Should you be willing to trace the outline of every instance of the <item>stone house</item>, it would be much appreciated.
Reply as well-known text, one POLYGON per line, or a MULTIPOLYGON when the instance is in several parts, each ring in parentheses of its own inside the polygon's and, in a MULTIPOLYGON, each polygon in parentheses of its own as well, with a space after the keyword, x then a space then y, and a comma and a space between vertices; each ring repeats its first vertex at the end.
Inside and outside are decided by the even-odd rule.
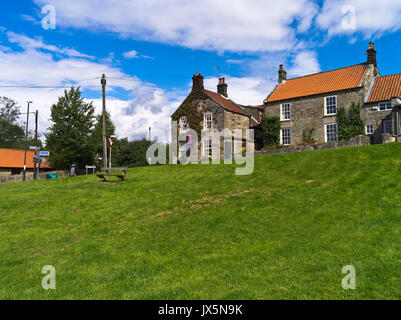
POLYGON ((276 116, 280 117, 281 123, 280 142, 284 145, 296 145, 304 142, 304 133, 312 133, 312 137, 319 143, 338 141, 337 109, 343 106, 347 111, 353 103, 359 104, 361 108, 361 116, 366 125, 366 134, 370 134, 377 140, 382 139, 382 133, 388 133, 392 134, 395 123, 399 124, 399 113, 394 113, 395 107, 399 104, 400 90, 400 76, 380 77, 376 59, 376 51, 372 42, 367 50, 367 62, 334 70, 327 71, 287 80, 287 74, 281 64, 278 73, 278 83, 264 102, 265 109, 264 113, 266 117, 276 116), (391 128, 390 123, 394 124, 391 128))
MULTIPOLYGON (((201 138, 201 130, 208 131, 229 129, 230 130, 239 129, 243 130, 242 140, 245 141, 245 130, 251 128, 255 129, 255 146, 261 147, 261 140, 260 123, 263 112, 263 106, 243 106, 234 102, 228 98, 228 86, 224 78, 219 78, 216 92, 211 91, 204 89, 204 78, 199 72, 192 77, 193 83, 192 90, 184 101, 171 116, 173 121, 178 121, 178 134, 186 139, 179 139, 178 148, 179 156, 184 150, 189 138, 186 133, 189 128, 194 130, 197 134, 199 138, 199 158, 206 158, 212 156, 212 140, 207 140, 203 143, 200 142, 201 138)), ((221 138, 220 145, 221 155, 232 151, 232 147, 224 146, 224 142, 221 138)))
POLYGON ((396 75, 383 76, 374 78, 373 82, 366 99, 363 109, 363 117, 366 127, 366 134, 372 136, 372 143, 379 143, 391 141, 401 141, 401 74, 394 74, 396 75))

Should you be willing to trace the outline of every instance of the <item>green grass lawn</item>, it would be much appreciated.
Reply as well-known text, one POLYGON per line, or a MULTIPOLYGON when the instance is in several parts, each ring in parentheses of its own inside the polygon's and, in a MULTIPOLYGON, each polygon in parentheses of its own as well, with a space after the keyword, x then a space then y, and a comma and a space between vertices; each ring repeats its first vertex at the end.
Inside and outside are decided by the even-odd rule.
POLYGON ((399 299, 401 295, 401 143, 373 146, 256 157, 254 174, 247 176, 235 176, 235 165, 160 166, 128 170, 128 180, 104 183, 92 176, 0 185, 0 299, 361 299, 399 299), (42 290, 42 268, 45 264, 55 266, 57 273, 57 290, 42 290), (341 285, 345 264, 356 267, 356 290, 344 290, 341 285))

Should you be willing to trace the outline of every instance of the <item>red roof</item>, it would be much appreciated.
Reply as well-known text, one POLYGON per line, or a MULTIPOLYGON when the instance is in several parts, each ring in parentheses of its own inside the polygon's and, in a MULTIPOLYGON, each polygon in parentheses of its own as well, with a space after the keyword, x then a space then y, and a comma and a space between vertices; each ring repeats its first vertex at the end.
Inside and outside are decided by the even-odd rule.
POLYGON ((260 124, 255 118, 251 117, 251 125, 252 127, 257 126, 260 124))
POLYGON ((388 101, 395 97, 401 98, 401 74, 394 74, 396 75, 383 76, 375 79, 368 98, 367 102, 369 103, 371 102, 388 101))
POLYGON ((250 106, 244 106, 244 107, 256 109, 263 111, 264 111, 264 105, 252 106, 248 105, 250 106))
MULTIPOLYGON (((25 151, 23 150, 0 148, 0 168, 24 168, 24 161, 25 151)), ((33 157, 36 153, 33 151, 27 150, 26 163, 28 169, 34 169, 33 157)), ((42 164, 41 167, 45 168, 49 168, 48 164, 42 164)))
POLYGON ((249 113, 244 110, 231 100, 217 93, 208 90, 204 90, 207 95, 213 100, 229 111, 237 113, 248 116, 250 116, 249 113))
POLYGON ((339 91, 361 87, 364 78, 367 70, 367 63, 361 64, 334 70, 318 73, 288 80, 278 86, 268 99, 267 102, 271 102, 296 98, 331 92, 339 91))

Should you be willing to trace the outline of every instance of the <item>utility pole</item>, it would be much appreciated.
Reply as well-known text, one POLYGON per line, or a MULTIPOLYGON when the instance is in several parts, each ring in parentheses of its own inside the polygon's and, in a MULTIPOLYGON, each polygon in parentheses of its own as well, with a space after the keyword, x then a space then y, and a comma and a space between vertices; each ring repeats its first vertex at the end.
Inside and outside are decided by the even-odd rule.
POLYGON ((101 82, 102 88, 102 100, 103 106, 102 105, 103 122, 102 129, 103 149, 103 163, 105 170, 107 167, 107 150, 106 131, 106 90, 105 92, 107 80, 104 73, 102 76, 101 82))
MULTIPOLYGON (((36 110, 35 115, 35 146, 38 146, 38 110, 36 110)), ((38 177, 38 171, 37 158, 34 162, 34 179, 35 181, 38 177)), ((35 155, 38 155, 38 153, 35 149, 35 155)))
POLYGON ((25 144, 25 149, 24 162, 23 177, 23 181, 27 180, 26 179, 26 161, 27 151, 28 137, 28 133, 29 115, 29 108, 31 103, 34 103, 31 101, 27 101, 27 116, 26 127, 25 144))

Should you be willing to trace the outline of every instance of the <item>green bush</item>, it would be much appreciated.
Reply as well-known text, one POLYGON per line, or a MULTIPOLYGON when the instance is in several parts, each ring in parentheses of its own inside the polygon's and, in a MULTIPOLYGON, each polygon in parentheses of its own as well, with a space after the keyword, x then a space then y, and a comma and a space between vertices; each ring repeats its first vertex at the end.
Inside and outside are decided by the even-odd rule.
POLYGON ((278 117, 264 117, 262 122, 263 138, 263 143, 264 147, 271 146, 278 146, 280 142, 280 131, 281 127, 280 118, 278 117))
POLYGON ((360 104, 352 103, 350 109, 347 113, 344 107, 340 107, 337 114, 338 130, 339 141, 344 141, 348 140, 353 137, 364 134, 364 123, 362 119, 360 114, 361 112, 361 108, 360 104))

